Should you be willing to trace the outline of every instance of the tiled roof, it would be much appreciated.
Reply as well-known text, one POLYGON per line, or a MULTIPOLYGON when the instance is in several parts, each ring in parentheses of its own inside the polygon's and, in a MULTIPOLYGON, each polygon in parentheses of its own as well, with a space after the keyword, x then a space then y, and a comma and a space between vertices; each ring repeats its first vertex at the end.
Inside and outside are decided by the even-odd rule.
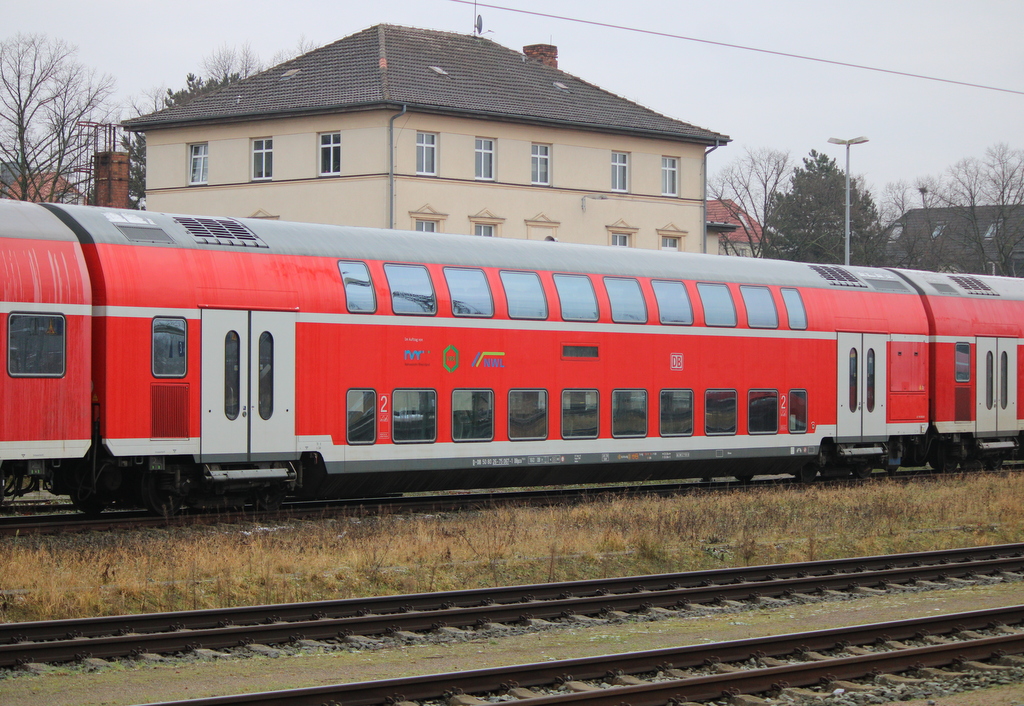
POLYGON ((734 229, 721 233, 720 236, 732 241, 745 243, 750 241, 759 242, 762 236, 761 225, 747 214, 740 206, 731 200, 709 200, 706 204, 706 222, 711 223, 724 223, 732 225, 734 229))
POLYGON ((729 141, 727 136, 672 119, 482 37, 382 24, 362 31, 182 105, 125 121, 127 129, 144 130, 206 122, 217 122, 406 106, 412 111, 451 114, 506 121, 538 123, 708 143, 729 141))

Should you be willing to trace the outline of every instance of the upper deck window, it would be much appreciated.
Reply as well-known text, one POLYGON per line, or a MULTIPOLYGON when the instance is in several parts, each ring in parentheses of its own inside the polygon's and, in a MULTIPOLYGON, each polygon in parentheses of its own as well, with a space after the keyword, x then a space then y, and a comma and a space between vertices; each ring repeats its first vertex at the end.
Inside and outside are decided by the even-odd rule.
POLYGON ((653 280, 652 284, 659 311, 660 320, 661 324, 684 325, 691 325, 693 321, 693 312, 691 303, 685 286, 682 282, 653 280))
POLYGON ((546 319, 548 314, 545 294, 538 275, 534 272, 502 271, 500 274, 507 302, 509 317, 515 319, 546 319))
POLYGON ((376 309, 375 295, 370 274, 366 265, 361 262, 339 261, 338 265, 345 291, 347 308, 350 313, 374 313, 376 309))
POLYGON ((643 296, 638 281, 634 279, 610 278, 605 278, 604 282, 611 306, 612 321, 623 323, 647 323, 647 314, 643 296))
POLYGON ((451 298, 452 314, 458 317, 493 317, 494 307, 491 292, 484 271, 477 269, 445 268, 444 273, 451 298))
POLYGON ((738 324, 735 305, 727 285, 716 283, 698 283, 697 288, 704 310, 706 326, 734 327, 738 324))
POLYGON ((741 286, 740 290, 747 312, 748 326, 752 328, 778 328, 778 314, 770 291, 767 287, 759 286, 741 286))
POLYGON ((786 307, 789 324, 789 329, 802 330, 807 328, 807 317, 802 298, 798 290, 790 288, 782 288, 781 293, 786 307))
POLYGON ((384 267, 391 293, 392 307, 394 313, 404 315, 435 315, 437 310, 436 300, 431 280, 426 268, 419 265, 386 264, 384 267))
POLYGON ((598 308, 593 286, 589 278, 584 275, 573 275, 555 274, 554 279, 559 298, 562 319, 568 321, 596 321, 598 317, 598 308))

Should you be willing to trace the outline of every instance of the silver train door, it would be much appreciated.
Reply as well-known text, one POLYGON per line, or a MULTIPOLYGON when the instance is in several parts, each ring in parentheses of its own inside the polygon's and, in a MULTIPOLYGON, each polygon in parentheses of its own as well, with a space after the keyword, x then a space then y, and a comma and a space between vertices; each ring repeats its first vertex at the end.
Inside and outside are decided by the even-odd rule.
POLYGON ((872 440, 884 440, 887 436, 886 406, 887 394, 887 356, 889 336, 885 334, 842 333, 837 333, 837 441, 872 440))
POLYGON ((202 395, 201 461, 206 462, 242 462, 276 458, 293 458, 296 451, 295 428, 295 313, 204 309, 202 313, 202 395))
POLYGON ((978 337, 976 341, 975 375, 976 405, 976 434, 980 436, 1013 435, 1017 434, 1017 340, 1013 338, 988 338, 978 337))

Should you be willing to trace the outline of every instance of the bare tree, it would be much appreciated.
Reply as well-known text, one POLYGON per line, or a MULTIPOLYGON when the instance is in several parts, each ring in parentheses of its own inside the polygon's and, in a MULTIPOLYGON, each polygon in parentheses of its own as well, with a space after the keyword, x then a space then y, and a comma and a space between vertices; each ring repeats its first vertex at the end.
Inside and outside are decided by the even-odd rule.
POLYGON ((86 188, 89 158, 93 147, 82 127, 83 122, 109 121, 111 115, 108 103, 114 89, 114 80, 108 76, 99 76, 76 61, 76 48, 67 42, 37 34, 19 34, 0 42, 0 195, 13 199, 33 201, 62 201, 77 200, 86 188))
MULTIPOLYGON (((788 152, 766 148, 751 149, 747 148, 743 155, 723 168, 709 181, 709 193, 713 199, 722 201, 723 205, 740 225, 751 254, 756 257, 776 257, 780 254, 777 246, 774 214, 777 197, 789 184, 793 170, 792 160, 788 152)), ((726 250, 732 244, 726 241, 726 250)))
POLYGON ((248 42, 238 47, 229 47, 226 43, 202 59, 201 66, 204 74, 210 81, 226 83, 243 79, 260 72, 264 67, 262 60, 248 42))
POLYGON ((318 45, 303 34, 299 38, 294 47, 290 50, 286 49, 276 52, 272 57, 269 65, 274 66, 283 63, 318 48, 318 45))

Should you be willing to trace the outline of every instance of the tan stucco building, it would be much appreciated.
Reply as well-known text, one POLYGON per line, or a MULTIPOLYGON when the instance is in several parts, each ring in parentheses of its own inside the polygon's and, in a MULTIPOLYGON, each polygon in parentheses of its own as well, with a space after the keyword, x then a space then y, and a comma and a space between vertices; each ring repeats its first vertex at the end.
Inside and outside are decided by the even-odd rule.
POLYGON ((558 70, 555 47, 537 44, 521 54, 481 37, 384 25, 378 25, 177 107, 127 121, 126 128, 145 132, 147 140, 147 206, 150 210, 439 231, 498 237, 544 239, 658 249, 718 252, 715 235, 704 241, 705 151, 728 142, 728 137, 663 116, 558 70))

